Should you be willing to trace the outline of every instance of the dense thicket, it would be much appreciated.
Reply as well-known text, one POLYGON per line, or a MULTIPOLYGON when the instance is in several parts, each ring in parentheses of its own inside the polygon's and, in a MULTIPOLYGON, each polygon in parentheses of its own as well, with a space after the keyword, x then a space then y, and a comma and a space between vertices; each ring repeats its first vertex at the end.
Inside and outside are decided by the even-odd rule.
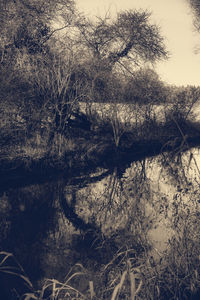
MULTIPOLYGON (((1 118, 1 133, 7 136, 12 135, 13 129, 17 126, 24 130, 26 138, 37 133, 40 137, 44 131, 50 147, 56 135, 59 135, 60 144, 72 121, 74 113, 80 113, 80 102, 90 105, 95 102, 101 102, 114 104, 119 103, 136 103, 141 106, 168 103, 176 103, 172 109, 181 109, 181 115, 187 115, 198 98, 199 91, 193 87, 178 91, 162 82, 154 70, 148 67, 161 59, 167 59, 167 52, 159 28, 151 22, 150 13, 142 10, 132 10, 119 12, 114 19, 108 15, 91 19, 85 17, 77 11, 74 1, 70 0, 45 1, 41 0, 37 1, 33 0, 26 1, 21 0, 9 1, 0 0, 0 24, 1 28, 0 37, 0 86, 1 118)), ((118 108, 115 104, 111 109, 112 120, 108 121, 113 129, 114 140, 116 134, 120 136, 123 130, 119 129, 120 125, 118 118, 119 114, 118 108)))
POLYGON ((1 0, 0 5, 1 32, 0 36, 1 44, 0 48, 1 66, 1 101, 14 103, 27 101, 21 106, 25 107, 38 105, 43 106, 50 102, 57 114, 68 114, 66 120, 70 115, 72 104, 66 107, 66 103, 75 102, 80 99, 105 101, 113 97, 113 91, 111 87, 115 89, 118 85, 123 89, 121 81, 122 72, 133 72, 135 66, 147 61, 153 62, 166 56, 164 44, 158 28, 149 22, 150 14, 145 11, 128 11, 119 13, 114 21, 108 17, 98 18, 94 21, 79 15, 75 8, 75 3, 70 0, 62 0, 46 2, 42 0, 38 1, 30 0, 5 1, 1 0), (128 60, 130 67, 126 67, 128 60))

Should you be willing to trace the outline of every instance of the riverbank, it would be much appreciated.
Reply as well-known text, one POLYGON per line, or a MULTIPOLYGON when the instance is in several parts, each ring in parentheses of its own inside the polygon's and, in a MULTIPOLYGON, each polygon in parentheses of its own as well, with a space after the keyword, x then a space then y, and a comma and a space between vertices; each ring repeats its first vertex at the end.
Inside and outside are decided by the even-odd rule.
POLYGON ((185 122, 180 123, 169 122, 162 125, 156 123, 144 124, 138 128, 133 127, 121 133, 117 147, 113 135, 113 129, 109 124, 105 124, 98 128, 87 130, 79 128, 70 128, 65 136, 54 134, 53 138, 49 141, 50 134, 46 132, 40 132, 32 133, 28 139, 21 135, 8 135, 5 143, 5 137, 0 140, 1 144, 0 173, 0 189, 26 182, 34 182, 35 178, 42 180, 63 176, 66 174, 75 174, 86 173, 88 169, 91 171, 97 168, 112 169, 117 168, 121 174, 132 162, 157 155, 163 152, 172 152, 176 153, 186 151, 193 147, 198 147, 200 144, 200 124, 189 121, 185 122))

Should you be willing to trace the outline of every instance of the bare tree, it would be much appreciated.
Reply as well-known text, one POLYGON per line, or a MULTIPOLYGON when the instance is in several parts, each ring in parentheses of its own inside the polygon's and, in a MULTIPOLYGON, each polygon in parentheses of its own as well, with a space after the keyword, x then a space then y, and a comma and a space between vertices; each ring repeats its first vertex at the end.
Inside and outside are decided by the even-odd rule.
POLYGON ((135 65, 145 61, 149 61, 154 62, 159 59, 168 57, 164 46, 163 39, 160 34, 159 29, 156 25, 151 25, 149 21, 151 13, 144 11, 130 10, 118 14, 116 20, 113 21, 107 16, 103 18, 98 17, 96 22, 82 18, 77 24, 81 35, 81 41, 92 55, 93 58, 103 61, 112 68, 117 63, 123 64, 123 60, 127 59, 135 65))
POLYGON ((40 109, 41 116, 39 117, 40 123, 45 123, 52 135, 51 140, 56 134, 58 138, 60 146, 62 145, 62 139, 67 132, 68 124, 73 112, 78 108, 79 101, 82 96, 81 91, 81 85, 79 82, 78 78, 74 77, 74 71, 76 68, 76 64, 78 59, 74 53, 68 53, 66 52, 64 57, 58 54, 52 55, 44 60, 44 56, 40 55, 34 56, 34 59, 29 60, 29 81, 32 87, 34 95, 38 100, 40 109))

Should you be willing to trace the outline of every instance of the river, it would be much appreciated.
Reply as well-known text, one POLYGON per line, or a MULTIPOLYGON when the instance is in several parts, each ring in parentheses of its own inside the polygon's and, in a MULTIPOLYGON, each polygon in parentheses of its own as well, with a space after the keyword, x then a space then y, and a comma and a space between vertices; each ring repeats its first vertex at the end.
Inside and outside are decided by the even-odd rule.
MULTIPOLYGON (((103 169, 99 169, 89 175, 71 178, 67 177, 52 181, 2 190, 0 197, 1 208, 0 215, 0 222, 1 250, 13 252, 33 283, 40 288, 44 278, 54 278, 61 280, 77 262, 91 269, 98 264, 106 264, 111 259, 114 252, 126 246, 128 248, 132 241, 140 247, 144 248, 148 256, 159 260, 170 248, 173 237, 181 234, 189 220, 193 221, 193 217, 196 213, 200 213, 200 156, 199 149, 195 148, 184 153, 168 154, 164 153, 159 156, 132 163, 130 167, 126 169, 122 177, 119 178, 116 168, 110 173, 103 169), (95 239, 88 234, 92 229, 96 233, 95 239), (108 240, 113 242, 107 246, 101 246, 108 240), (102 247, 102 251, 98 249, 102 247)), ((196 231, 193 238, 196 239, 196 231)))

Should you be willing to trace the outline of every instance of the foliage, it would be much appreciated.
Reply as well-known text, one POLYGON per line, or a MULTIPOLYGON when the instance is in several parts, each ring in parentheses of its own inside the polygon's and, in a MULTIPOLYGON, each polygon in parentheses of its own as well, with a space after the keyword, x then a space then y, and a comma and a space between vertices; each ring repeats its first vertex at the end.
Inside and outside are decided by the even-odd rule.
POLYGON ((200 29, 200 25, 199 21, 200 15, 200 5, 199 0, 187 0, 189 3, 191 7, 195 17, 194 23, 195 27, 199 32, 200 29))
POLYGON ((165 57, 166 53, 162 38, 160 35, 159 30, 155 25, 151 25, 149 21, 150 15, 147 11, 134 11, 127 11, 118 13, 116 20, 112 22, 108 15, 104 18, 97 18, 96 23, 85 18, 81 19, 78 23, 78 27, 80 31, 82 39, 82 43, 86 46, 94 58, 104 60, 106 64, 110 64, 112 66, 123 58, 127 58, 137 64, 141 61, 153 61, 165 57), (143 39, 140 38, 142 34, 143 39))
MULTIPOLYGON (((145 11, 128 11, 119 13, 114 21, 108 16, 97 18, 95 22, 77 14, 74 0, 59 0, 46 2, 42 0, 36 2, 32 0, 26 1, 21 0, 15 1, 8 1, 0 0, 1 10, 1 22, 2 30, 0 35, 1 75, 1 89, 0 100, 7 108, 13 105, 17 118, 22 121, 20 125, 22 135, 20 140, 26 140, 28 136, 35 135, 42 138, 44 130, 48 134, 44 137, 49 137, 48 147, 54 146, 56 140, 59 157, 64 153, 62 147, 65 143, 64 135, 68 134, 73 113, 78 111, 80 101, 95 101, 116 103, 125 98, 125 82, 121 78, 124 60, 132 61, 133 65, 148 61, 153 62, 167 56, 163 41, 158 27, 150 24, 150 14, 145 11)), ((109 123, 112 129, 114 142, 117 148, 126 127, 119 119, 117 108, 113 103, 112 108, 113 113, 109 123)), ((13 137, 10 128, 7 128, 7 136, 13 137)))
POLYGON ((166 121, 173 120, 180 122, 189 120, 193 120, 194 115, 195 113, 194 109, 196 104, 198 104, 200 99, 200 91, 199 87, 192 86, 188 85, 189 86, 178 87, 174 86, 170 86, 168 89, 166 106, 165 107, 165 117, 166 121))
POLYGON ((1 0, 0 4, 1 8, 1 27, 2 29, 0 38, 2 43, 1 42, 1 46, 2 60, 3 58, 3 53, 8 50, 6 49, 13 48, 21 49, 25 48, 31 54, 41 52, 43 47, 47 40, 51 37, 52 33, 52 26, 51 22, 55 17, 55 11, 57 11, 59 15, 65 17, 65 21, 70 23, 71 19, 69 17, 74 11, 74 4, 73 0, 65 0, 49 1, 47 4, 45 0, 36 1, 32 0, 26 1, 21 0, 17 1, 7 1, 1 0))
MULTIPOLYGON (((5 111, 7 111, 11 105, 17 116, 22 122, 19 126, 23 125, 24 134, 21 130, 21 140, 29 136, 35 131, 41 130, 41 128, 49 117, 49 111, 45 112, 45 106, 49 92, 50 87, 44 87, 44 84, 53 80, 51 87, 51 95, 60 97, 64 90, 63 83, 69 76, 69 72, 64 76, 64 70, 59 69, 58 63, 59 59, 55 60, 56 55, 54 50, 49 45, 55 33, 62 28, 55 28, 54 22, 58 22, 65 21, 65 28, 69 27, 74 18, 75 8, 74 2, 70 0, 49 1, 48 3, 42 0, 37 2, 33 0, 25 1, 21 0, 17 1, 8 1, 0 0, 1 12, 0 10, 1 27, 0 42, 1 40, 0 52, 1 62, 0 66, 1 72, 1 81, 0 85, 1 89, 0 98, 1 103, 6 107, 5 111), (51 67, 52 59, 55 63, 51 67), (57 12, 56 18, 54 13, 57 12), (56 94, 54 89, 57 88, 56 94)), ((12 132, 7 127, 7 133, 12 140, 12 132)), ((64 66, 64 61, 59 66, 64 66)))
POLYGON ((150 14, 146 11, 139 11, 135 10, 122 12, 118 14, 114 21, 107 15, 103 18, 98 17, 95 21, 83 17, 76 20, 76 25, 81 35, 76 37, 77 43, 82 50, 82 68, 84 76, 82 78, 89 88, 86 99, 90 101, 107 102, 111 102, 120 100, 123 101, 126 96, 124 93, 124 79, 134 71, 135 67, 143 63, 150 62, 152 63, 167 56, 163 40, 160 34, 159 29, 156 25, 151 25, 150 20, 150 14), (113 96, 114 91, 117 87, 117 90, 113 96), (127 64, 129 61, 129 67, 127 64))
POLYGON ((136 71, 135 71, 133 75, 129 77, 129 79, 126 85, 125 100, 130 103, 137 102, 141 104, 162 104, 166 102, 167 90, 167 89, 164 83, 160 80, 158 75, 153 69, 147 68, 142 68, 136 71))

